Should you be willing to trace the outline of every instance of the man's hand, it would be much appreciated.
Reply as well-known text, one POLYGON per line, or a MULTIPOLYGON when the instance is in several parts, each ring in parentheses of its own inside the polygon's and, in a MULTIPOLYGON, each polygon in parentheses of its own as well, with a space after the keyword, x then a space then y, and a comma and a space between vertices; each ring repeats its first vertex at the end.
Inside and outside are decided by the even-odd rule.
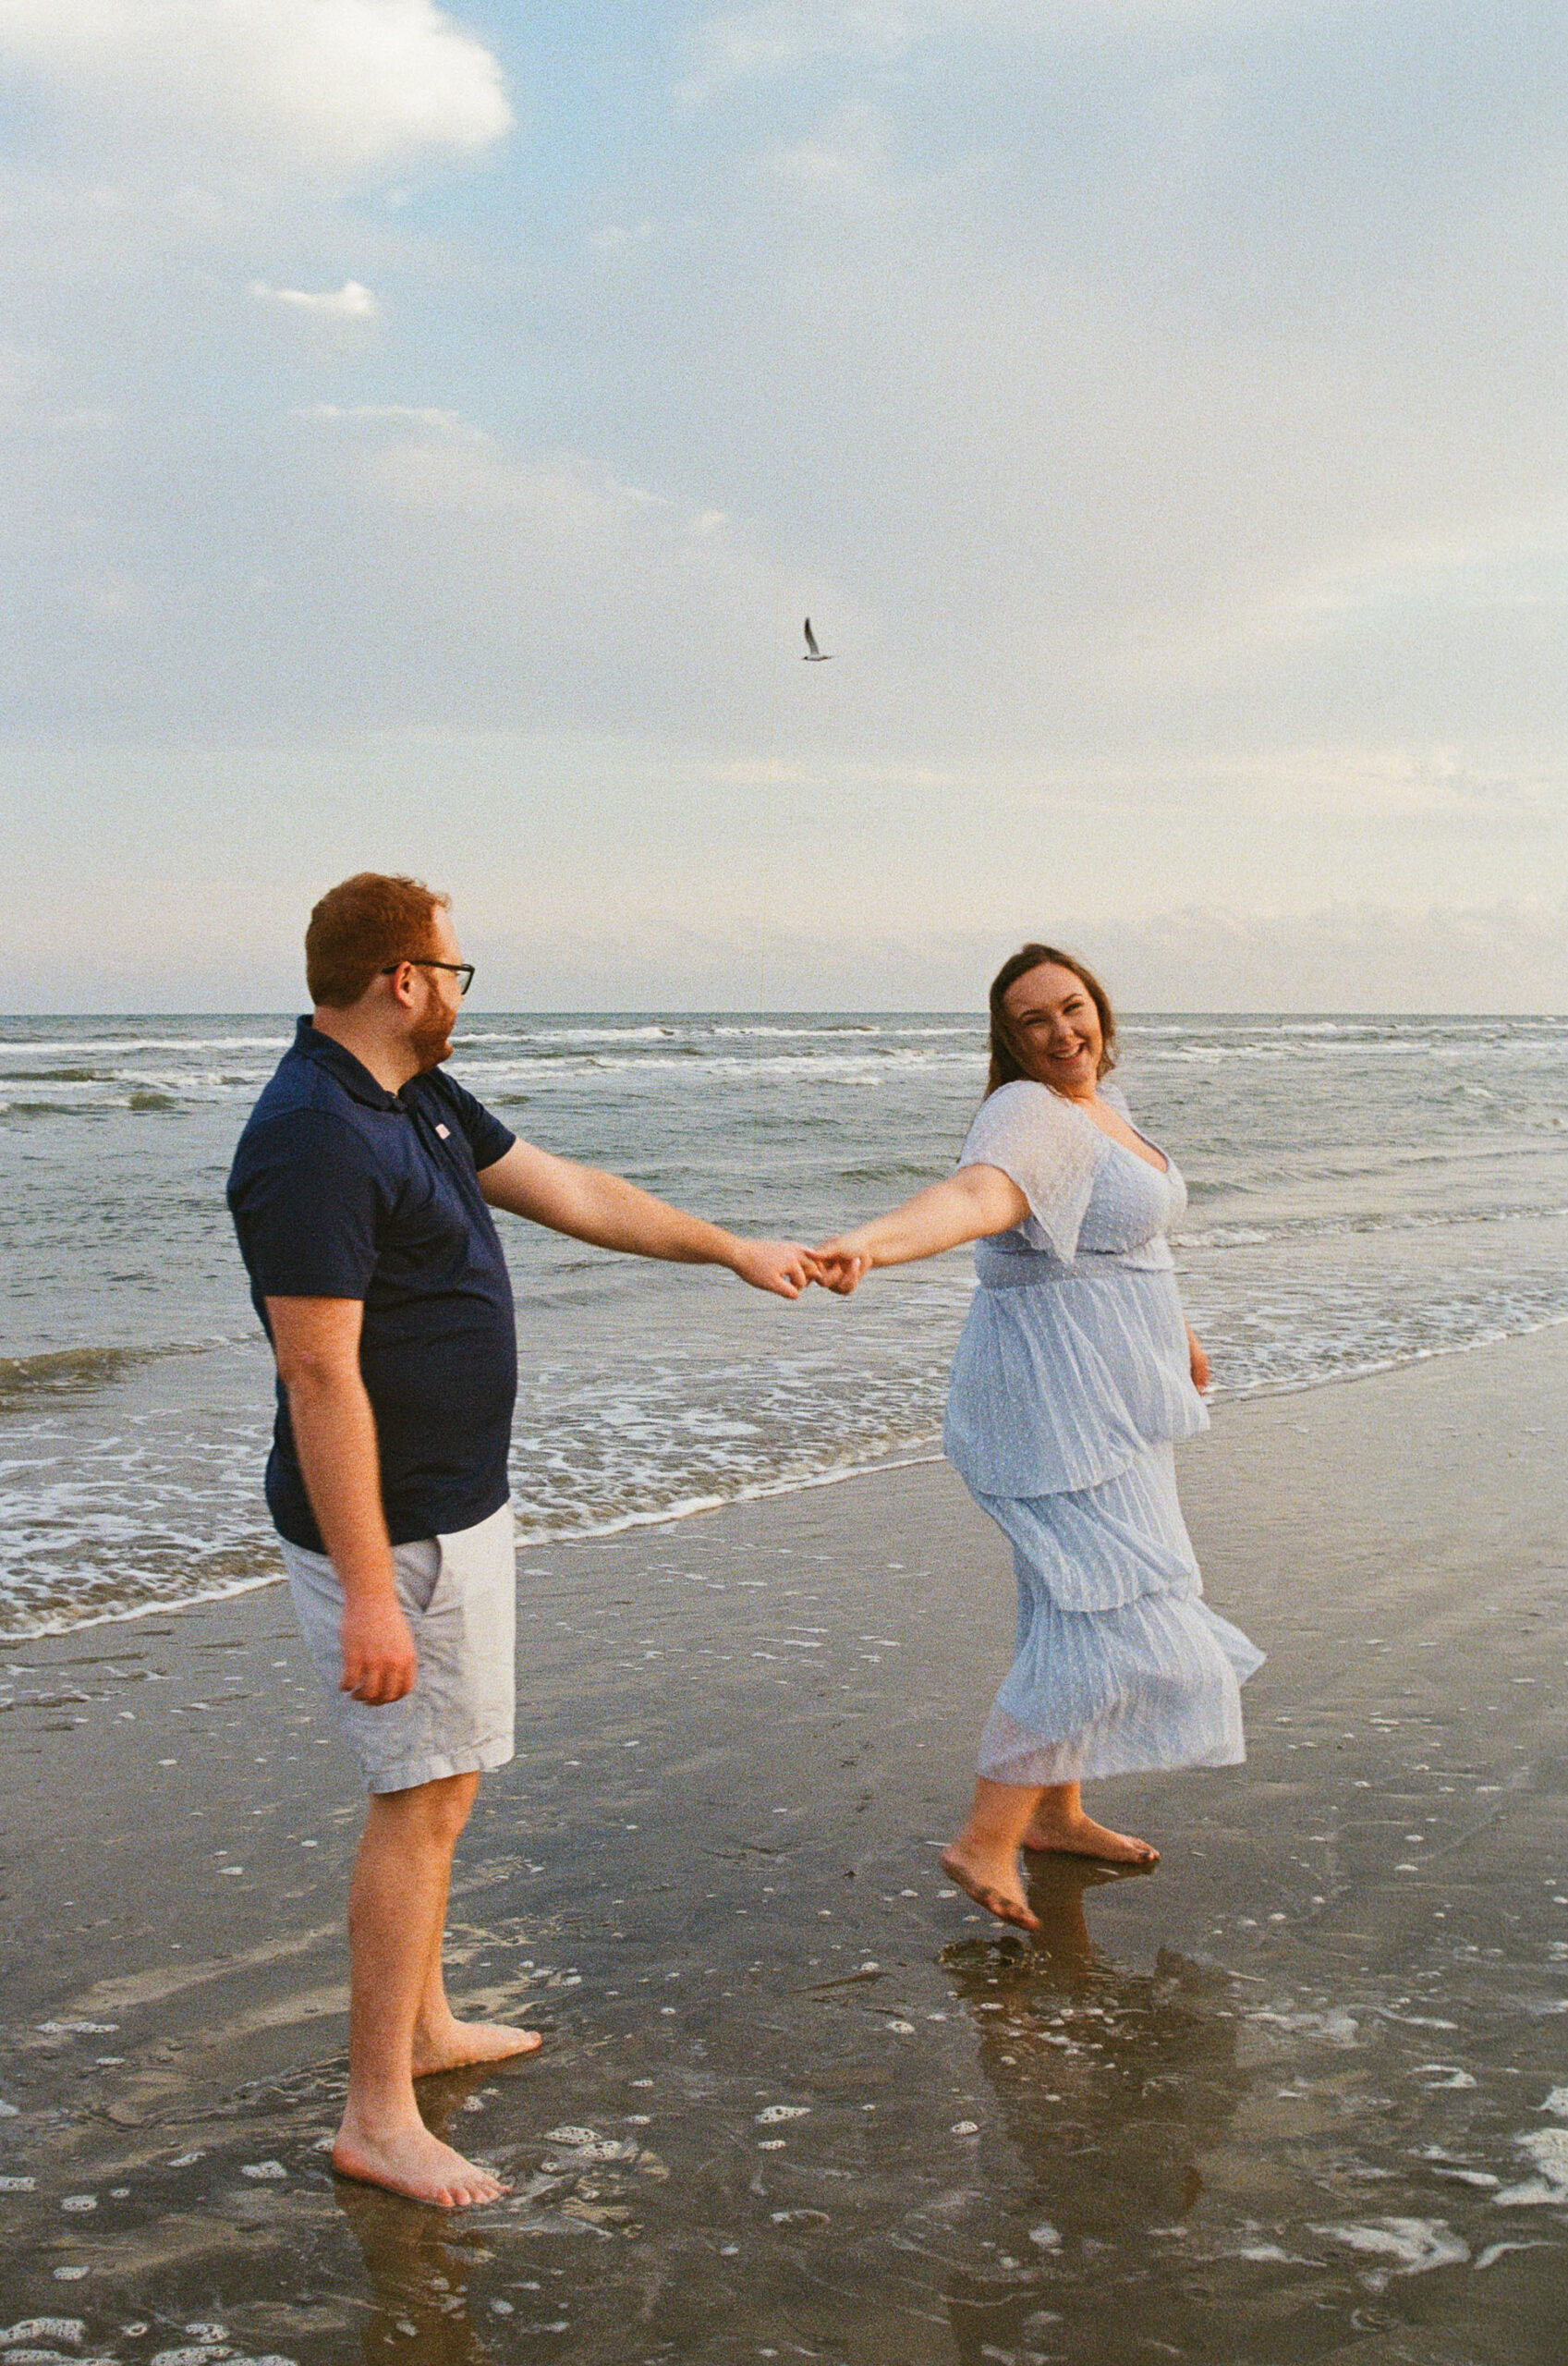
POLYGON ((409 1694, 417 1678, 417 1660, 412 1633, 395 1593, 378 1592, 346 1597, 340 1629, 343 1666, 339 1689, 369 1705, 387 1705, 409 1694))
POLYGON ((751 1286, 795 1300, 812 1281, 820 1278, 811 1252, 796 1242, 737 1240, 730 1262, 732 1271, 751 1286))
POLYGON ((828 1290, 844 1298, 852 1295, 861 1279, 873 1269, 873 1261, 869 1251, 853 1234, 845 1234, 819 1244, 810 1253, 816 1270, 814 1277, 828 1290))

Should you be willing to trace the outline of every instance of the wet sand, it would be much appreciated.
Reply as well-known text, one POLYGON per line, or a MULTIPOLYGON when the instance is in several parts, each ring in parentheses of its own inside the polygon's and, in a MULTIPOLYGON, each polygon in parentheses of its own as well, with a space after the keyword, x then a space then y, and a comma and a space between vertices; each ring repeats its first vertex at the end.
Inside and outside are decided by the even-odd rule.
POLYGON ((455 1994, 547 2029, 541 2058, 427 2087, 431 2119, 517 2181, 508 2201, 454 2221, 332 2179, 323 2161, 344 2075, 343 1895, 359 1808, 279 1592, 7 1649, 1 1656, 5 1895, 0 2338, 14 2358, 495 2360, 1115 2361, 1142 2358, 1556 2366, 1568 2304, 1568 1329, 1311 1394, 1229 1407, 1182 1459, 1184 1494, 1212 1599, 1271 1653, 1247 1692, 1249 1766, 1101 1787, 1090 1802, 1165 1850, 1152 1877, 1048 1862, 1033 1885, 1044 1942, 1003 1937, 944 1884, 934 1860, 966 1795, 976 1732, 1011 1645, 1013 1594, 1003 1545, 942 1465, 908 1468, 604 1542, 522 1555, 519 1758, 487 1787, 462 1849, 451 1920, 455 1994))

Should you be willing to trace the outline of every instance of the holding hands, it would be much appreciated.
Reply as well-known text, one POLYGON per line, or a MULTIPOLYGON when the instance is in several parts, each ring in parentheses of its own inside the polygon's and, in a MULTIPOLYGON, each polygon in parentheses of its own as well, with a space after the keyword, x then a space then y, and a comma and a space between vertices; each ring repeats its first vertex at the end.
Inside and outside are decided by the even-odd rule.
POLYGON ((811 1250, 793 1241, 737 1240, 729 1262, 737 1277, 757 1287, 794 1300, 812 1283, 847 1298, 877 1262, 866 1236, 869 1226, 836 1236, 811 1250))
POLYGON ((736 1239, 727 1262, 735 1275, 752 1287, 793 1300, 813 1283, 847 1297, 873 1262, 869 1253, 852 1253, 854 1236, 845 1234, 812 1250, 794 1241, 736 1239))
POLYGON ((847 1257, 842 1252, 852 1237, 846 1235, 812 1250, 794 1241, 737 1239, 728 1262, 736 1276, 755 1287, 795 1300, 813 1282, 847 1297, 871 1263, 869 1256, 847 1257))
POLYGON ((820 1279, 813 1253, 794 1241, 736 1239, 729 1262, 736 1276, 753 1287, 794 1300, 811 1282, 820 1279))
POLYGON ((865 1235, 865 1226, 826 1239, 808 1253, 814 1269, 812 1278, 829 1291, 848 1298, 869 1272, 872 1271, 875 1261, 865 1235))

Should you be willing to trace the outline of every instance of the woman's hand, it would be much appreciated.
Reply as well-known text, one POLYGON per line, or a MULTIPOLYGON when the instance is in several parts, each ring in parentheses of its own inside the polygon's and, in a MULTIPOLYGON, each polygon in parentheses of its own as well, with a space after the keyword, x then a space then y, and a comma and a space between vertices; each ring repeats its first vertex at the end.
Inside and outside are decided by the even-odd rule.
POLYGON ((1201 1394, 1209 1390, 1210 1384, 1210 1371, 1209 1359, 1189 1324, 1186 1328, 1191 1376, 1194 1387, 1201 1394))
POLYGON ((832 1238, 810 1250, 810 1257, 817 1281, 834 1294, 849 1297, 865 1275, 873 1269, 874 1260, 861 1235, 853 1232, 832 1238))
POLYGON ((794 1300, 812 1281, 821 1279, 813 1254, 799 1244, 790 1241, 737 1239, 729 1263, 737 1276, 755 1287, 794 1300))

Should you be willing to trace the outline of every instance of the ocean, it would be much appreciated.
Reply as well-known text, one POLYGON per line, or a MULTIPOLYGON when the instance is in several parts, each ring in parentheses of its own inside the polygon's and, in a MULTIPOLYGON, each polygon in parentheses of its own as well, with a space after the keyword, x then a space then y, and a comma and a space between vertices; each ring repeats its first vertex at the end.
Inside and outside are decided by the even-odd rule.
MULTIPOLYGON (((267 1582, 278 1567, 260 1489, 271 1419, 270 1361, 249 1306, 222 1193, 236 1136, 292 1031, 287 1018, 254 1017, 0 1018, 0 1635, 25 1637, 267 1582)), ((1174 1015, 1124 1019, 1120 1075, 1140 1125, 1168 1147, 1188 1179, 1191 1205, 1177 1249, 1188 1314, 1211 1354, 1216 1400, 1315 1386, 1568 1320, 1568 1018, 1174 1015)), ((513 1463, 525 1548, 681 1517, 735 1498, 830 1482, 880 1462, 936 1453, 946 1371, 972 1285, 967 1251, 872 1278, 847 1304, 813 1291, 796 1306, 750 1294, 726 1274, 614 1257, 504 1219, 517 1297, 521 1374, 513 1463)), ((816 1239, 948 1172, 984 1086, 984 1024, 975 1014, 464 1014, 452 1070, 521 1134, 735 1227, 816 1239)))

